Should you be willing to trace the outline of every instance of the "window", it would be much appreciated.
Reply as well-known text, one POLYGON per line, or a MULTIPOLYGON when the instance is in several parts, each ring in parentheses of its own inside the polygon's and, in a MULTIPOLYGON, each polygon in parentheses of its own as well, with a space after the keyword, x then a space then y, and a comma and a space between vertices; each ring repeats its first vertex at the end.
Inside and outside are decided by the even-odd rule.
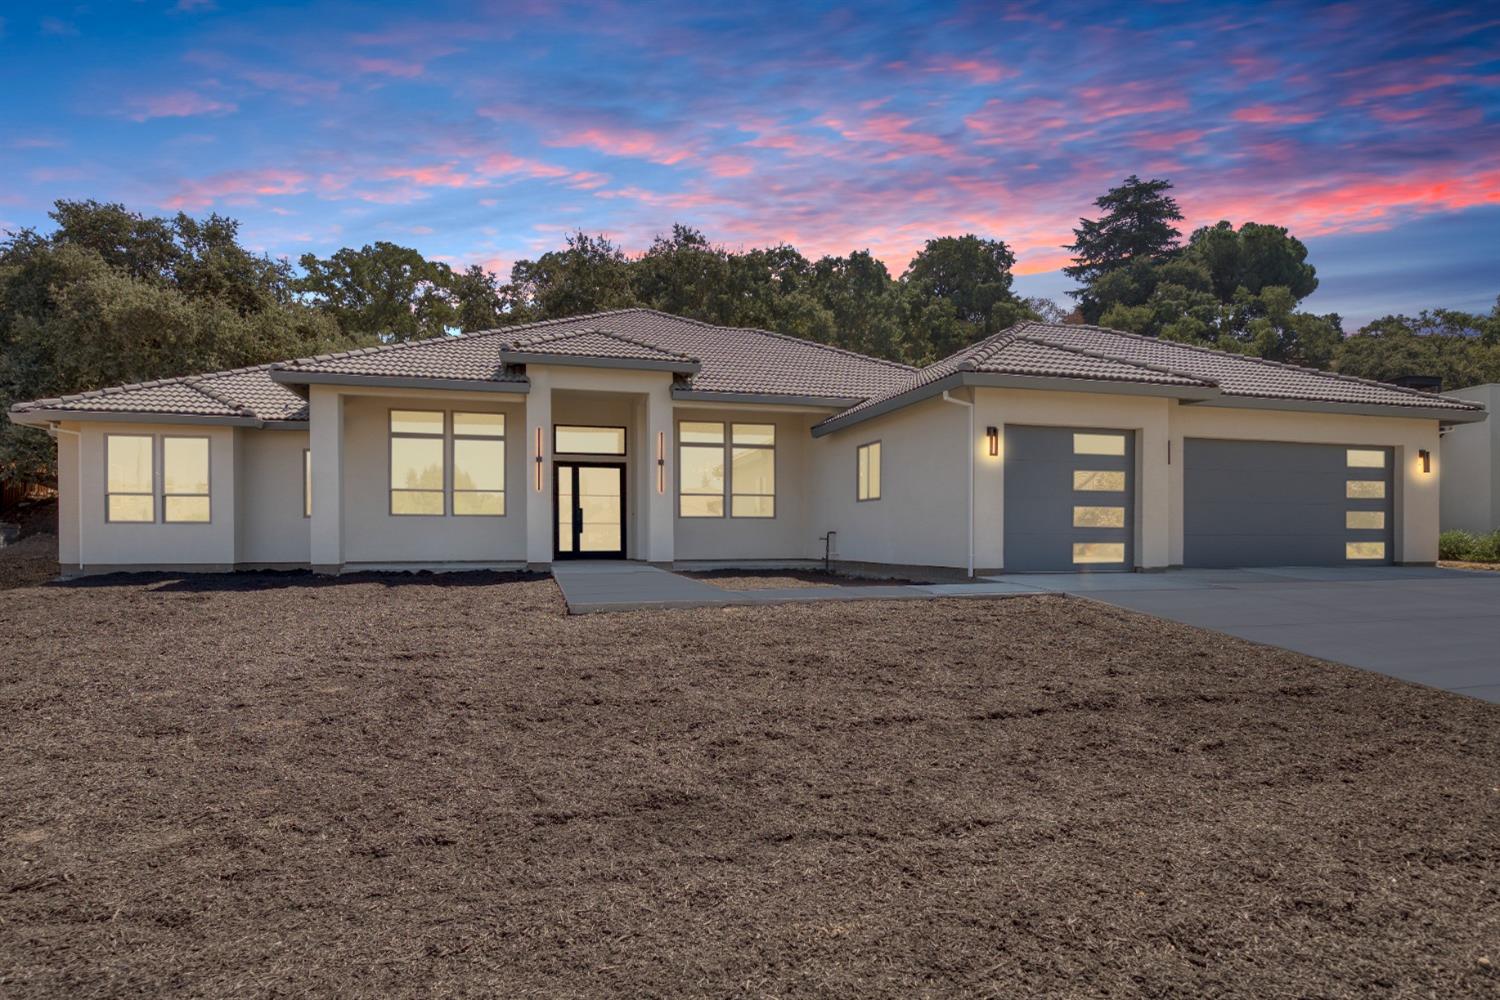
POLYGON ((1081 564, 1122 563, 1125 558, 1125 545, 1121 542, 1087 542, 1073 544, 1073 563, 1081 564))
POLYGON ((1126 488, 1126 474, 1122 471, 1090 471, 1074 470, 1073 475, 1073 490, 1078 491, 1103 492, 1123 492, 1126 488))
POLYGON ((723 517, 725 486, 725 441, 724 424, 715 422, 685 422, 679 425, 679 503, 681 517, 723 517))
POLYGON ((555 425, 554 430, 554 452, 564 454, 591 454, 620 456, 626 454, 626 430, 622 427, 599 427, 564 425, 555 425))
POLYGON ((110 522, 155 522, 154 492, 154 437, 147 435, 106 435, 106 520, 110 522))
POLYGON ((303 489, 304 517, 310 517, 312 512, 312 470, 310 458, 310 449, 303 449, 303 489))
POLYGON ((1075 455, 1125 456, 1126 451, 1126 440, 1124 434, 1073 433, 1073 449, 1075 455))
POLYGON ((881 499, 881 442, 877 441, 857 447, 857 501, 872 501, 881 499))
POLYGON ((499 516, 505 514, 505 418, 503 414, 454 412, 453 417, 453 514, 457 516, 499 516))
POLYGON ((394 515, 443 515, 445 479, 444 446, 444 414, 440 411, 391 410, 390 415, 390 513, 394 515))
POLYGON ((1073 526, 1085 528, 1112 528, 1125 526, 1125 507, 1087 506, 1074 506, 1073 511, 1073 526))
POLYGON ((1375 559, 1382 561, 1385 557, 1385 542, 1346 542, 1346 558, 1353 560, 1375 559))
POLYGON ((1386 453, 1382 450, 1347 449, 1347 465, 1351 468, 1386 468, 1386 453))
POLYGON ((731 517, 769 518, 774 516, 775 496, 775 426, 771 424, 744 424, 736 423, 732 425, 731 486, 731 517))
POLYGON ((162 465, 163 521, 203 523, 210 521, 209 475, 209 440, 205 437, 187 437, 167 436, 162 439, 162 465))
POLYGON ((1351 480, 1346 483, 1346 499, 1383 499, 1385 495, 1385 482, 1381 480, 1370 481, 1358 480, 1351 480))
POLYGON ((1346 511, 1346 528, 1357 530, 1383 530, 1385 526, 1385 515, 1383 511, 1352 511, 1346 511))

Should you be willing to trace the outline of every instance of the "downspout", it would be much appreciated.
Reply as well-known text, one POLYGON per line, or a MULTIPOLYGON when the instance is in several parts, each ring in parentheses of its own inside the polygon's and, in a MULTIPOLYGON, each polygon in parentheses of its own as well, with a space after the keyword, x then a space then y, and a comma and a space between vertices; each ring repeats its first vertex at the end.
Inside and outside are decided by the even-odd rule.
POLYGON ((968 501, 967 577, 973 578, 975 574, 975 502, 974 498, 975 486, 975 408, 973 402, 954 398, 945 390, 941 397, 943 401, 965 407, 968 412, 968 432, 966 444, 967 459, 968 501))
POLYGON ((77 469, 75 509, 77 524, 78 550, 79 568, 80 572, 85 568, 84 549, 83 477, 83 449, 81 432, 64 429, 57 422, 49 423, 48 431, 55 441, 58 434, 68 434, 77 439, 76 453, 77 457, 77 469))

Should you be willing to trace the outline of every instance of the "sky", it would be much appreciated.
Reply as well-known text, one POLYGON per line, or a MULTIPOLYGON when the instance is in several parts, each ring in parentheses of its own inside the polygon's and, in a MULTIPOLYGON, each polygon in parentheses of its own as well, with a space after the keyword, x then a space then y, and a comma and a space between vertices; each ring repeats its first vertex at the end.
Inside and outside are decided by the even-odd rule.
POLYGON ((1285 225, 1307 244, 1322 285, 1303 307, 1343 315, 1349 328, 1382 314, 1439 307, 1487 310, 1500 292, 1500 9, 1491 4, 1154 2, 1140 3, 656 2, 237 3, 230 0, 98 0, 89 4, 0 2, 0 229, 48 226, 47 209, 59 197, 119 201, 144 214, 217 212, 240 219, 245 244, 280 257, 390 240, 459 266, 478 262, 506 277, 513 262, 559 247, 571 231, 603 232, 634 253, 679 221, 734 249, 789 242, 810 256, 869 248, 897 274, 928 238, 969 232, 1005 241, 1017 253, 1017 290, 1066 302, 1065 245, 1096 197, 1129 174, 1171 179, 1190 228, 1224 219, 1285 225))

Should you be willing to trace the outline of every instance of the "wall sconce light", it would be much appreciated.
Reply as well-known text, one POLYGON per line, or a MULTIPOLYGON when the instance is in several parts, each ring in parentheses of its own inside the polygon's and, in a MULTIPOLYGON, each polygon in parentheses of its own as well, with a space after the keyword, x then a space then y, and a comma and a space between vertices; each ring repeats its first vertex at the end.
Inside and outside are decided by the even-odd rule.
POLYGON ((656 461, 657 471, 657 478, 656 487, 658 494, 663 494, 665 490, 665 464, 664 441, 664 432, 659 431, 657 437, 657 457, 656 461))
POLYGON ((535 490, 541 493, 544 489, 543 430, 539 425, 535 430, 535 490))
POLYGON ((999 454, 999 431, 997 426, 988 426, 986 429, 986 434, 988 445, 988 455, 996 458, 999 454))
POLYGON ((1419 449, 1419 457, 1422 463, 1422 470, 1424 474, 1430 474, 1431 470, 1431 452, 1427 449, 1419 449))

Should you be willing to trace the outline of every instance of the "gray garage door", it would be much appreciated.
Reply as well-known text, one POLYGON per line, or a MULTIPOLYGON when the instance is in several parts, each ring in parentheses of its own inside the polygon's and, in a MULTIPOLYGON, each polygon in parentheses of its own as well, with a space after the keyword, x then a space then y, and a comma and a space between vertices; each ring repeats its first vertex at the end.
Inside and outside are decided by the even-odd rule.
POLYGON ((1195 567, 1226 567, 1296 565, 1356 565, 1389 562, 1393 554, 1392 449, 1203 439, 1184 441, 1184 565, 1195 567))
POLYGON ((1104 429, 1009 426, 1005 427, 1004 562, 1006 571, 1124 570, 1134 566, 1134 432, 1104 429))

